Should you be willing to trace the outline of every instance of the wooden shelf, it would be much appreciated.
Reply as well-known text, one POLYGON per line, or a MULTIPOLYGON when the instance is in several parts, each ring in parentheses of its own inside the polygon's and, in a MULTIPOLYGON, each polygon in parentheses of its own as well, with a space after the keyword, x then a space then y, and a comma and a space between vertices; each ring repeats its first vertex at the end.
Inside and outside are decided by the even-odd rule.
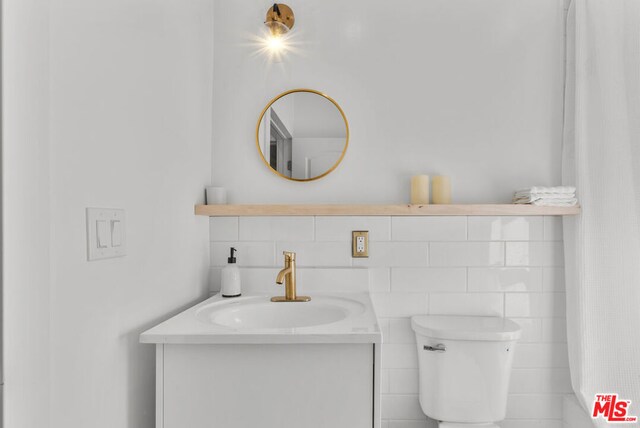
POLYGON ((434 205, 341 205, 288 204, 267 205, 249 204, 245 205, 195 205, 195 214, 203 216, 339 216, 531 216, 542 215, 553 216, 576 215, 580 213, 580 207, 554 207, 512 204, 468 204, 434 205))

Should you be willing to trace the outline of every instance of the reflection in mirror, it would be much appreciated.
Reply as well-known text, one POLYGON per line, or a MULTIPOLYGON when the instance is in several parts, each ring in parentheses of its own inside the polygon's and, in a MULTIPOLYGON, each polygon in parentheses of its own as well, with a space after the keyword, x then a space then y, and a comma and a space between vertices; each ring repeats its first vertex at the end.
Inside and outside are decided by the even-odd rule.
POLYGON ((295 181, 309 181, 322 177, 337 167, 345 153, 348 145, 348 125, 343 112, 333 100, 318 92, 310 90, 293 90, 280 95, 267 106, 260 117, 257 130, 257 143, 264 161, 270 168, 281 176, 295 181))

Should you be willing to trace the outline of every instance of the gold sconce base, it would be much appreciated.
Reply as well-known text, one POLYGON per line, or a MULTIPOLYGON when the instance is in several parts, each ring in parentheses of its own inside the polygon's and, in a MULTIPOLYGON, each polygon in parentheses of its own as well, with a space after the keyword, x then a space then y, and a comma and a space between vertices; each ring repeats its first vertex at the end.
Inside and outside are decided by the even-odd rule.
POLYGON ((284 4, 276 4, 267 11, 265 23, 270 30, 273 36, 277 36, 285 33, 292 29, 295 23, 294 13, 290 7, 284 4))

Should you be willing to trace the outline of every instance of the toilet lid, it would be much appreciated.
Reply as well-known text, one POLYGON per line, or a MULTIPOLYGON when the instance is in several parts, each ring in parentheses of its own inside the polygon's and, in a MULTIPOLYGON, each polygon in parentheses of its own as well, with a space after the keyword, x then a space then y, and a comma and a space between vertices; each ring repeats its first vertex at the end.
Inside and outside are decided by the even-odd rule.
POLYGON ((428 337, 441 339, 489 341, 507 341, 516 340, 520 337, 521 331, 520 326, 510 319, 498 317, 464 316, 436 315, 421 315, 411 317, 411 323, 413 330, 417 333, 428 337))

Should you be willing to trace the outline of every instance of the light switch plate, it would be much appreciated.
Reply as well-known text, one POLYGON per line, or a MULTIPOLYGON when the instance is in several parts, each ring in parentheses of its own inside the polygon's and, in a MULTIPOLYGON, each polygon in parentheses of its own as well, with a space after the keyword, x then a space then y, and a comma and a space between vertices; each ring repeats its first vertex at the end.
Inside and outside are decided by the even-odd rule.
POLYGON ((357 258, 367 258, 369 255, 369 242, 368 231, 352 231, 352 257, 357 258))
POLYGON ((126 256, 126 234, 125 211, 120 209, 86 208, 87 232, 87 258, 89 261, 110 258, 126 256))

